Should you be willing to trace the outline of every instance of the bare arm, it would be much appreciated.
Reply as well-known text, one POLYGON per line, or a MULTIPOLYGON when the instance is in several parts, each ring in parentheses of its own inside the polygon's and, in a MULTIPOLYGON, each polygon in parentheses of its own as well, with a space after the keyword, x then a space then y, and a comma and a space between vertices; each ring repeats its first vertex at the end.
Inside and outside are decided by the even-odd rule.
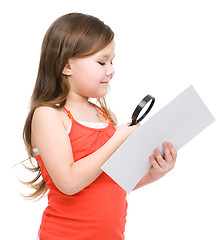
POLYGON ((121 125, 110 139, 99 149, 90 155, 74 163, 70 141, 62 120, 57 110, 47 107, 41 107, 35 110, 32 122, 32 133, 36 146, 38 149, 46 168, 55 184, 60 191, 66 194, 71 195, 80 191, 94 181, 102 172, 101 167, 107 160, 128 137, 135 131, 138 126, 128 127, 128 124, 121 125))

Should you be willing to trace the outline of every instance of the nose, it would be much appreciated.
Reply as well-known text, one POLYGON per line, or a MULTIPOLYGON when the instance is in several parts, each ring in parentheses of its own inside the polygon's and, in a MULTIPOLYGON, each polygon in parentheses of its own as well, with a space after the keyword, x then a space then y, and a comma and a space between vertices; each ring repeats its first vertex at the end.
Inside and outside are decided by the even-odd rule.
POLYGON ((112 78, 115 72, 114 68, 112 64, 109 64, 106 72, 106 76, 110 77, 110 80, 112 78))

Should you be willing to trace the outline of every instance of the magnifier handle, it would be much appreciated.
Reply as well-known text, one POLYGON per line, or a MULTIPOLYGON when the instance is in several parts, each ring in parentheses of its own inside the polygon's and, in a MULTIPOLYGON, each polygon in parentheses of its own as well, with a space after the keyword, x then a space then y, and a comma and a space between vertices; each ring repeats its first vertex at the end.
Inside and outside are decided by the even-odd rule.
POLYGON ((135 122, 131 121, 133 122, 128 126, 131 126, 136 125, 136 120, 135 122))
POLYGON ((132 116, 132 121, 130 125, 128 126, 132 126, 137 124, 138 123, 137 120, 138 115, 135 114, 135 111, 132 116))

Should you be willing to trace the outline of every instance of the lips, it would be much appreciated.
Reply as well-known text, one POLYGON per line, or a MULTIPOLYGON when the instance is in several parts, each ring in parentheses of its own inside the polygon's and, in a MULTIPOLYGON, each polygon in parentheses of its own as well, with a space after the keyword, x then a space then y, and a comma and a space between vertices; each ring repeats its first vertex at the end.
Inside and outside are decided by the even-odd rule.
POLYGON ((106 78, 104 78, 108 80, 104 81, 100 82, 100 83, 109 84, 110 80, 112 79, 113 75, 112 74, 110 75, 106 78))
POLYGON ((108 81, 104 81, 106 82, 102 82, 100 83, 108 84, 110 82, 108 81))

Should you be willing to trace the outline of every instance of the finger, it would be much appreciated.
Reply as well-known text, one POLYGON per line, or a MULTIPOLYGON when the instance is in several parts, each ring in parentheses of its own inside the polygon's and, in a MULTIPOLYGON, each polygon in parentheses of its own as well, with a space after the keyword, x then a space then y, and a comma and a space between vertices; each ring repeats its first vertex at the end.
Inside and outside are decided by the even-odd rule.
POLYGON ((137 123, 131 126, 130 126, 132 122, 128 122, 127 125, 130 127, 135 128, 139 128, 140 127, 140 123, 137 123))
POLYGON ((164 165, 166 164, 166 162, 161 155, 159 150, 157 147, 154 151, 156 159, 161 168, 165 166, 164 165))
POLYGON ((153 155, 152 154, 149 158, 153 168, 157 171, 161 171, 161 168, 157 161, 153 155))
POLYGON ((168 143, 168 147, 170 151, 171 155, 172 153, 173 160, 176 160, 177 156, 177 152, 171 143, 168 143))
POLYGON ((167 142, 164 142, 163 145, 164 153, 167 157, 171 155, 170 150, 169 150, 167 142))
POLYGON ((168 146, 168 144, 169 143, 165 142, 164 141, 163 146, 165 156, 164 157, 166 161, 168 161, 172 160, 172 156, 170 150, 168 146))

